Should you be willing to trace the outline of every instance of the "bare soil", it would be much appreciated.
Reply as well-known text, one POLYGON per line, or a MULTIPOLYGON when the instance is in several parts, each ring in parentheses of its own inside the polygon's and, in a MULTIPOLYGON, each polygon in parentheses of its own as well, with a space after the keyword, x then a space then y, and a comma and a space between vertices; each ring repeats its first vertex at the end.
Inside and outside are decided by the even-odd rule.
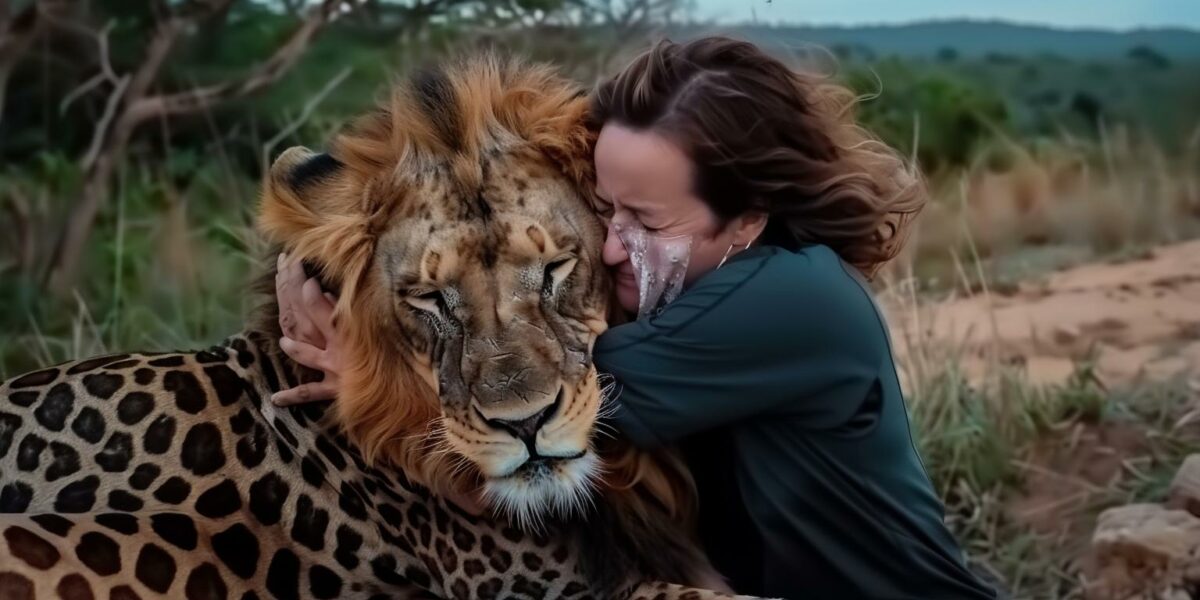
MULTIPOLYGON (((1111 385, 1200 373, 1200 240, 1155 248, 1131 260, 1089 264, 1061 271, 999 291, 992 290, 917 308, 884 302, 895 340, 917 332, 923 341, 955 345, 968 375, 981 374, 993 360, 1022 365, 1034 383, 1059 383, 1068 377, 1077 361, 1094 358, 1101 381, 1111 385)), ((898 358, 903 362, 904 344, 897 344, 898 358)))

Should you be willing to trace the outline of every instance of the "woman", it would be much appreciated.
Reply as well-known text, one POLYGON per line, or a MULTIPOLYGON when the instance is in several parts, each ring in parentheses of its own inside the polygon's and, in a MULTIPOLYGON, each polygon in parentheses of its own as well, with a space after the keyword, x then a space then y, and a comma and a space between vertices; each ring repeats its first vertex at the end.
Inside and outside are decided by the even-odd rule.
MULTIPOLYGON (((943 524, 943 510, 914 447, 885 328, 864 281, 898 252, 909 224, 925 201, 923 188, 896 153, 855 126, 850 111, 854 99, 847 90, 792 71, 751 44, 724 38, 705 38, 683 44, 660 42, 595 91, 592 115, 600 129, 594 156, 602 216, 610 227, 602 258, 613 269, 620 306, 645 318, 612 328, 598 339, 593 357, 599 370, 612 374, 620 386, 615 426, 638 446, 680 445, 698 483, 701 538, 712 561, 739 593, 796 598, 991 598, 996 595, 967 570, 956 542, 943 524)), ((283 349, 302 363, 326 368, 326 382, 283 394, 280 404, 335 394, 337 357, 315 362, 316 348, 285 337, 283 349)), ((300 330, 328 330, 328 306, 304 324, 300 330)), ((321 292, 311 281, 303 289, 310 299, 321 292)), ((285 289, 281 306, 297 301, 285 289)))

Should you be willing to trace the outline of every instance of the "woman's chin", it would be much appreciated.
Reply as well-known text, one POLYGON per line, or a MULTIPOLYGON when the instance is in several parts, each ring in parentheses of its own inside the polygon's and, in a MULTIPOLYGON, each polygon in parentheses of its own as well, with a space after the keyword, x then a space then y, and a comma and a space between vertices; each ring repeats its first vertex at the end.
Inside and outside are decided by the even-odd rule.
POLYGON ((622 285, 618 285, 616 292, 617 300, 621 308, 627 313, 636 316, 638 311, 638 301, 639 297, 636 288, 629 287, 622 285))

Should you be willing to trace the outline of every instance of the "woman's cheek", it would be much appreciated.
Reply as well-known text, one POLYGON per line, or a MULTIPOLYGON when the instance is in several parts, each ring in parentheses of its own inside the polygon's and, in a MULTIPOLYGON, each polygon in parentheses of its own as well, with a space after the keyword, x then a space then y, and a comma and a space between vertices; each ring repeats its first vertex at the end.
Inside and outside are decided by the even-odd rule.
POLYGON ((636 314, 638 310, 639 294, 636 284, 619 279, 615 282, 617 299, 622 309, 627 312, 636 314))

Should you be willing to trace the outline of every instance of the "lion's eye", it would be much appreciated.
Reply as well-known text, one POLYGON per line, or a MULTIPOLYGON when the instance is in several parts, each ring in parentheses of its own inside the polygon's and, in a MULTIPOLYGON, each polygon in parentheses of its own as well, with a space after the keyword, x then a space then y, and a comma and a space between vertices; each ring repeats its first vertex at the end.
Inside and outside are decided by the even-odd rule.
POLYGON ((445 304, 444 298, 442 294, 439 290, 429 290, 427 291, 418 290, 411 291, 405 295, 405 299, 408 304, 420 310, 435 314, 442 314, 445 304))
POLYGON ((577 263, 577 258, 573 256, 566 256, 547 263, 544 270, 543 289, 543 295, 552 296, 557 292, 558 288, 561 284, 570 274, 577 263))

